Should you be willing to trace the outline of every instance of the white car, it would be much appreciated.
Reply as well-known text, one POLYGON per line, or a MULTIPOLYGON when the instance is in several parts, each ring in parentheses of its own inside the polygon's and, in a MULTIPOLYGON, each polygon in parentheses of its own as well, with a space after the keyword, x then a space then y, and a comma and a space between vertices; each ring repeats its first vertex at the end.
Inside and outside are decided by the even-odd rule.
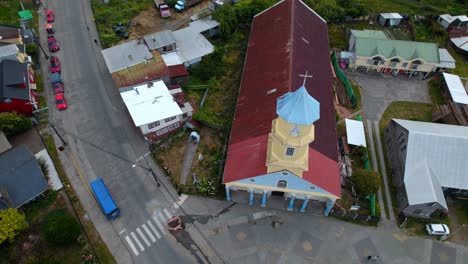
POLYGON ((426 224, 426 229, 429 235, 446 235, 450 234, 450 231, 447 225, 443 224, 428 224, 427 226, 426 224))

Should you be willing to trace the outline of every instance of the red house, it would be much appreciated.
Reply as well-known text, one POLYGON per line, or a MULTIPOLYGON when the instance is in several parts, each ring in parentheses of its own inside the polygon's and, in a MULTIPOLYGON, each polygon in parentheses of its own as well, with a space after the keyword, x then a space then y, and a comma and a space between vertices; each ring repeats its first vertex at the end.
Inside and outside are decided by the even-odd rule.
POLYGON ((34 90, 32 89, 35 84, 34 76, 27 64, 12 60, 7 59, 0 61, 0 112, 14 112, 25 115, 32 115, 32 112, 37 109, 37 96, 34 90))

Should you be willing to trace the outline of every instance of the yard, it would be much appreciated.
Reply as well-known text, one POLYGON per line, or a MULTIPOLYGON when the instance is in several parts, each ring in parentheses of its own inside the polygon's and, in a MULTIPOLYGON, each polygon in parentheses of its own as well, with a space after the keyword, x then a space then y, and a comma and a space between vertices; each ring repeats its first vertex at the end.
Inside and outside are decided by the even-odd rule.
POLYGON ((411 120, 416 121, 420 121, 431 122, 433 106, 430 104, 411 102, 401 101, 397 101, 391 103, 387 108, 383 114, 380 121, 379 126, 381 133, 383 132, 390 122, 392 118, 411 120))

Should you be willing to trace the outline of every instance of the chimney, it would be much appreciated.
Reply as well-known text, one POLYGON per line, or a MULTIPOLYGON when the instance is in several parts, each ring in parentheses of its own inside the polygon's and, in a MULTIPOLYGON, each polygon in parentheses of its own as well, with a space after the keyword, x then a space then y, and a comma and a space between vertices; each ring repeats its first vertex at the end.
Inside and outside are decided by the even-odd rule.
POLYGON ((139 92, 137 88, 134 88, 134 90, 138 95, 139 93, 139 92))

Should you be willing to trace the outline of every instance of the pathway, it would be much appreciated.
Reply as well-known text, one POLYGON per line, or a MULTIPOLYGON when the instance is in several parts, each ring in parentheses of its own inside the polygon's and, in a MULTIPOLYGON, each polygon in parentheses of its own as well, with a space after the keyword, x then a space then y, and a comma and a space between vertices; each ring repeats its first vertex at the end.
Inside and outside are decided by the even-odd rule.
POLYGON ((193 161, 198 145, 198 143, 193 143, 189 140, 188 142, 187 140, 187 148, 184 157, 181 171, 180 184, 186 184, 186 181, 191 169, 193 161))

